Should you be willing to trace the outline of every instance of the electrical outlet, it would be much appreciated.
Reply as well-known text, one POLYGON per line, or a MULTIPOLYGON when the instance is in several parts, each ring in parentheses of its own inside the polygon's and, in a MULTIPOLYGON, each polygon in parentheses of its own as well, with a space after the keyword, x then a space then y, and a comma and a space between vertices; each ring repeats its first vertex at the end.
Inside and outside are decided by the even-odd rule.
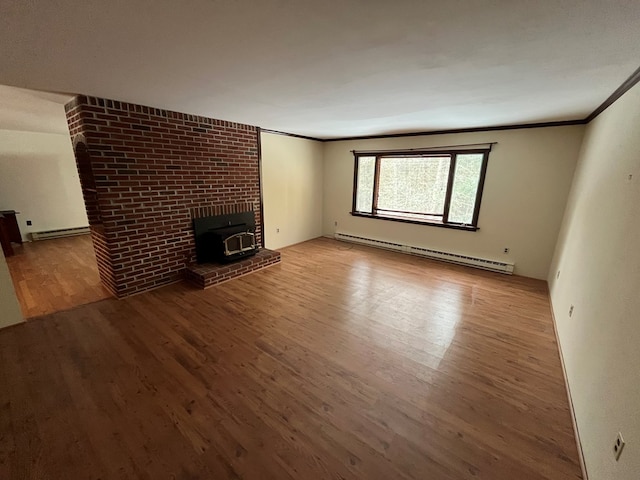
POLYGON ((556 279, 559 279, 560 275, 560 270, 557 271, 556 279))
POLYGON ((276 233, 279 233, 280 231, 280 230, 278 227, 276 230, 276 233))
POLYGON ((336 221, 334 221, 334 226, 338 227, 336 226, 338 226, 338 222, 336 221))
POLYGON ((620 432, 618 432, 617 435, 616 439, 614 443, 613 449, 615 460, 618 461, 619 459, 625 444, 624 440, 620 432))
POLYGON ((32 222, 31 220, 27 220, 26 223, 27 226, 32 226, 32 222))
POLYGON ((507 247, 504 248, 504 253, 507 254, 509 253, 510 249, 507 247))
POLYGON ((569 311, 569 317, 573 317, 572 316, 574 310, 574 306, 572 305, 571 305, 569 311))

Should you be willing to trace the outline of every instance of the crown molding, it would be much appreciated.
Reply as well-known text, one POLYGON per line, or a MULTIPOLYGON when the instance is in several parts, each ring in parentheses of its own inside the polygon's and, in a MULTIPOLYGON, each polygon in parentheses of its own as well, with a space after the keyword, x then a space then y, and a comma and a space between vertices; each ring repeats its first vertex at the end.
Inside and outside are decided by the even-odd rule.
POLYGON ((262 128, 261 131, 263 133, 267 133, 280 135, 309 140, 323 142, 326 141, 323 139, 307 136, 296 134, 281 131, 266 129, 262 128))
POLYGON ((614 103, 623 95, 640 81, 640 67, 628 78, 599 106, 585 119, 585 123, 589 123, 614 103))
POLYGON ((517 124, 498 126, 482 127, 429 131, 408 132, 404 133, 343 137, 323 139, 273 130, 266 129, 262 129, 263 132, 288 136, 322 142, 333 142, 355 140, 363 140, 438 135, 483 132, 522 129, 553 127, 577 125, 584 125, 588 124, 615 102, 640 81, 640 66, 601 104, 590 114, 586 118, 573 120, 545 122, 525 124, 517 124))
POLYGON ((497 126, 468 128, 431 131, 426 131, 403 133, 348 137, 344 137, 332 139, 326 139, 322 141, 326 142, 378 139, 391 138, 421 136, 427 136, 453 134, 483 132, 509 130, 539 128, 565 126, 578 125, 582 125, 586 123, 584 119, 578 119, 574 120, 546 122, 527 124, 520 124, 497 126))

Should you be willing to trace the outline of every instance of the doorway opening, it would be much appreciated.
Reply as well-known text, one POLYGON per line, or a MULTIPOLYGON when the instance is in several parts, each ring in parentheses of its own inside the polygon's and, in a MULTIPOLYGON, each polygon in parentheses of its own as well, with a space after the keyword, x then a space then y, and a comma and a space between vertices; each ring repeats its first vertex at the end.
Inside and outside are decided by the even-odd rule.
POLYGON ((24 119, 20 125, 0 125, 0 234, 1 252, 4 256, 24 318, 28 319, 72 308, 113 296, 101 281, 91 233, 93 229, 89 216, 95 217, 96 199, 88 201, 81 180, 86 168, 79 160, 88 159, 85 142, 71 142, 64 106, 71 100, 70 96, 28 90, 0 85, 0 103, 13 113, 6 118, 24 119))

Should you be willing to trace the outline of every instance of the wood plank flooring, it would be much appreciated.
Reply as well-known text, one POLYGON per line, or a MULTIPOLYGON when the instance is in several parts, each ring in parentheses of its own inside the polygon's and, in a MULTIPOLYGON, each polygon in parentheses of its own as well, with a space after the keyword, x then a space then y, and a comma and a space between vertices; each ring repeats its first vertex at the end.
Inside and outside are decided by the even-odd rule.
POLYGON ((14 256, 7 258, 8 265, 24 317, 29 318, 69 309, 75 307, 111 297, 110 293, 101 285, 90 234, 78 236, 27 243, 20 247, 16 247, 14 256))
POLYGON ((582 478, 544 283, 443 264, 400 254, 319 239, 282 250, 283 263, 201 292, 181 283, 122 300, 110 299, 44 317, 0 331, 0 478, 5 479, 417 479, 565 480, 582 478))

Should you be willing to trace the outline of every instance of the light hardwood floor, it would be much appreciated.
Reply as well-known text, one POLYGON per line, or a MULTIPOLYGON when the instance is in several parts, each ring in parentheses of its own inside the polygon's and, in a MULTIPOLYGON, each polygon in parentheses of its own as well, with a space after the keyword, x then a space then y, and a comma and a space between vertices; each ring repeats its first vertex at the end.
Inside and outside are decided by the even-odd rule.
POLYGON ((22 310, 25 318, 31 318, 72 308, 111 297, 110 293, 101 285, 90 234, 79 236, 25 243, 20 247, 15 248, 15 256, 7 258, 8 265, 22 310))
POLYGON ((201 292, 181 283, 122 300, 111 299, 44 317, 0 332, 0 478, 15 479, 401 479, 434 480, 459 479, 558 480, 582 478, 544 283, 443 264, 399 254, 320 239, 283 249, 283 263, 201 292))

